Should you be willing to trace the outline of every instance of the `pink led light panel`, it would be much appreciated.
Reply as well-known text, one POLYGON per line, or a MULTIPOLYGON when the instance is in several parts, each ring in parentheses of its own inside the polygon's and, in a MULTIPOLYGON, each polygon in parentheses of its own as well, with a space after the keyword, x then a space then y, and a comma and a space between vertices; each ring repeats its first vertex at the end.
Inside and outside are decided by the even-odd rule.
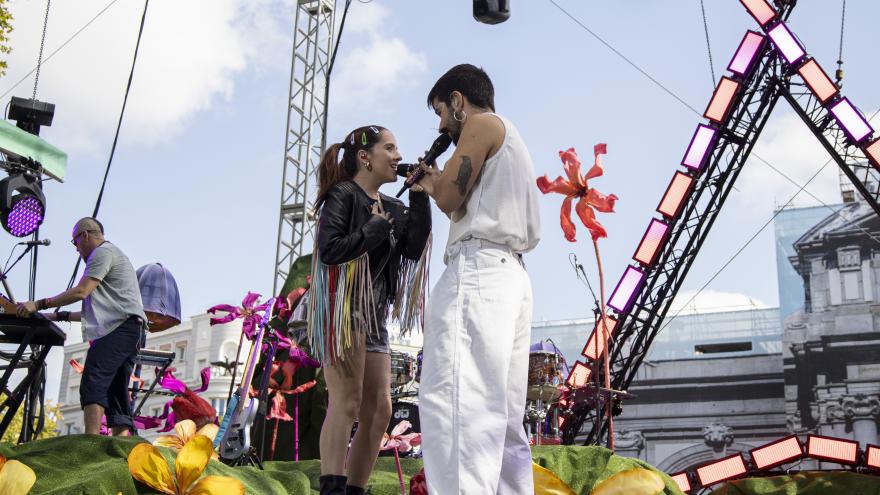
POLYGON ((789 64, 794 64, 798 61, 805 55, 805 51, 797 41, 784 23, 781 22, 768 31, 768 34, 778 49, 789 64))
POLYGON ((866 458, 866 465, 876 469, 880 469, 880 448, 873 446, 868 446, 866 458))
POLYGON ((838 89, 823 70, 814 59, 810 59, 797 70, 800 75, 820 102, 824 104, 827 101, 838 92, 838 89))
POLYGON ((846 133, 853 141, 858 142, 870 135, 874 131, 867 122, 845 96, 832 106, 830 110, 846 133))
POLYGON ((672 218, 677 216, 690 189, 693 182, 693 178, 681 172, 676 172, 662 199, 657 211, 666 216, 672 218))
POLYGON ((875 167, 880 168, 880 139, 873 142, 866 147, 865 151, 868 157, 873 163, 875 167))
POLYGON ((768 4, 766 0, 739 0, 762 27, 764 25, 776 16, 776 11, 768 4))
POLYGON ((578 360, 572 368, 566 380, 567 384, 572 387, 577 387, 586 385, 588 382, 592 371, 584 364, 578 360))
POLYGON ((721 123, 726 119, 733 100, 739 88, 739 83, 727 77, 722 77, 704 114, 704 117, 717 123, 721 123))
POLYGON ((751 451, 751 455, 757 469, 764 469, 782 464, 801 457, 803 453, 800 443, 796 437, 793 436, 783 440, 775 442, 751 451))
POLYGON ((619 312, 624 313, 629 309, 630 305, 642 283, 645 277, 645 273, 639 269, 629 266, 625 272, 611 296, 608 305, 619 312))
POLYGON ((842 463, 852 464, 856 464, 858 444, 855 442, 810 435, 808 436, 807 453, 810 457, 814 457, 822 459, 831 460, 842 463))
POLYGON ((676 474, 671 476, 672 480, 674 481, 681 491, 686 493, 690 491, 691 489, 690 483, 687 477, 687 473, 681 472, 683 473, 676 474))
POLYGON ((653 264, 659 251, 660 246, 664 242, 669 226, 665 223, 656 219, 652 219, 633 258, 647 266, 653 264))
POLYGON ((765 37, 762 35, 753 31, 747 31, 728 67, 730 71, 741 76, 746 75, 749 71, 753 61, 763 44, 765 37))
MULTIPOLYGON (((596 341, 597 337, 602 329, 602 322, 600 321, 593 330, 582 352, 582 355, 588 358, 595 360, 604 353, 605 346, 608 339, 607 338, 603 338, 596 341)), ((604 320, 608 330, 608 338, 615 333, 617 320, 607 315, 604 320)))
POLYGON ((701 484, 704 486, 709 486, 715 483, 739 476, 747 472, 744 460, 740 453, 735 456, 712 463, 697 469, 697 474, 701 484))
POLYGON ((700 124, 694 134, 691 141, 685 156, 680 164, 693 169, 700 169, 702 166, 713 142, 716 132, 715 130, 708 126, 700 124))

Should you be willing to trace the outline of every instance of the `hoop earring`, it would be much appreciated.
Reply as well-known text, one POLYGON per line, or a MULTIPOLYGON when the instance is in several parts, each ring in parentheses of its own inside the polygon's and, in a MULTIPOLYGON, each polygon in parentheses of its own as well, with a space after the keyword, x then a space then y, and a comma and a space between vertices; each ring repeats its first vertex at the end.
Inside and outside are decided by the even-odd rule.
POLYGON ((457 111, 453 110, 453 119, 458 122, 463 122, 466 120, 467 116, 466 112, 462 110, 461 111, 462 117, 459 118, 457 115, 457 111))
POLYGON ((365 168, 369 171, 371 172, 373 169, 372 164, 368 162, 365 164, 365 168))

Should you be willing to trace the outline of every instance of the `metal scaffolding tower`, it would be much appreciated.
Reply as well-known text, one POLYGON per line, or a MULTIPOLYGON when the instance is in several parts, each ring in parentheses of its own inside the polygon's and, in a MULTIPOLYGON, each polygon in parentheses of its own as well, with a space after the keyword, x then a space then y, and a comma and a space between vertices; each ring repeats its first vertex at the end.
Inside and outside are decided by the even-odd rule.
POLYGON ((273 293, 277 292, 283 284, 290 266, 299 256, 310 251, 312 247, 315 223, 313 191, 311 187, 315 182, 316 171, 321 158, 326 107, 325 95, 329 66, 333 48, 335 0, 297 0, 291 72, 289 106, 286 132, 279 222, 273 288, 273 293))

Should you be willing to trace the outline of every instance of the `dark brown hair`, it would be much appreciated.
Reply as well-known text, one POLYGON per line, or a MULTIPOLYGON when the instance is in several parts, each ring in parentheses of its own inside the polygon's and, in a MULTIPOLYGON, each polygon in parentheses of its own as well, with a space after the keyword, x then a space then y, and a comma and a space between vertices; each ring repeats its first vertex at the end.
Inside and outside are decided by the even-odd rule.
POLYGON ((495 109, 494 100, 494 87, 487 73, 482 69, 470 64, 461 64, 452 68, 439 78, 427 96, 427 103, 429 108, 433 108, 433 103, 436 98, 447 105, 451 105, 451 95, 453 91, 458 91, 473 105, 482 108, 488 108, 494 113, 495 109))
POLYGON ((370 150, 379 140, 379 136, 386 128, 376 125, 371 125, 358 128, 350 132, 342 142, 333 144, 325 151, 318 168, 318 181, 319 185, 315 207, 316 211, 320 209, 328 193, 337 183, 354 178, 358 171, 357 154, 359 150, 370 150), (339 150, 343 150, 342 161, 339 160, 339 150))

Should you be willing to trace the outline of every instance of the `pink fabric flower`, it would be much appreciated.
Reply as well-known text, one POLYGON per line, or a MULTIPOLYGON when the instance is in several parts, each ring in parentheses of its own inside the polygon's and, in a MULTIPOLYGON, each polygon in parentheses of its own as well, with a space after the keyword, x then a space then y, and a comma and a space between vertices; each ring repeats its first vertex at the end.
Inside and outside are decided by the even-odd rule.
POLYGON ((393 428, 391 434, 384 434, 382 444, 380 450, 388 450, 395 449, 399 452, 408 452, 415 446, 421 445, 421 437, 420 433, 413 433, 403 434, 412 427, 409 421, 403 420, 393 428))
POLYGON ((606 213, 612 213, 617 196, 613 194, 607 196, 588 186, 588 180, 603 175, 604 171, 600 155, 606 154, 607 150, 606 144, 601 143, 594 146, 594 164, 585 176, 580 174, 581 164, 574 148, 559 152, 568 180, 559 176, 551 183, 546 175, 537 179, 537 185, 543 194, 547 194, 552 192, 559 193, 565 196, 560 213, 561 226, 566 239, 571 242, 576 242, 576 229, 574 224, 571 220, 571 204, 574 199, 579 198, 575 208, 578 216, 589 231, 594 240, 607 236, 607 232, 601 224, 597 221, 594 209, 606 213))
POLYGON ((261 296, 260 294, 248 292, 242 301, 241 308, 226 304, 215 305, 206 311, 211 314, 215 314, 219 311, 228 313, 226 315, 218 318, 210 318, 210 324, 213 325, 227 323, 239 318, 243 318, 242 331, 249 340, 253 340, 256 327, 260 322, 262 318, 262 312, 268 308, 271 302, 257 304, 261 296))

